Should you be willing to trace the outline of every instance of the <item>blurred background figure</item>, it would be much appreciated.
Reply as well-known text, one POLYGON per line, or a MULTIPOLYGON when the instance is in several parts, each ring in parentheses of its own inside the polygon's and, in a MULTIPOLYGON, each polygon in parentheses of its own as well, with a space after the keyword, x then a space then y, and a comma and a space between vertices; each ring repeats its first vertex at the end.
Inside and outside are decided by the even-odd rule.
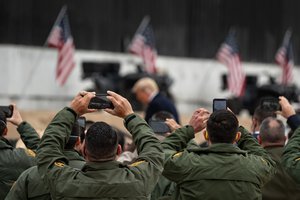
POLYGON ((276 114, 275 111, 268 109, 265 108, 260 105, 258 106, 257 106, 252 117, 252 120, 251 129, 253 137, 257 138, 259 134, 260 126, 263 120, 267 118, 268 117, 272 117, 276 118, 276 114))
POLYGON ((179 123, 179 115, 175 106, 173 102, 167 98, 167 97, 160 93, 157 83, 152 79, 148 77, 144 78, 142 78, 136 82, 132 89, 133 93, 135 93, 137 100, 141 102, 145 107, 146 105, 145 115, 145 119, 148 123, 151 117, 156 113, 160 111, 166 111, 172 114, 177 123, 179 123))

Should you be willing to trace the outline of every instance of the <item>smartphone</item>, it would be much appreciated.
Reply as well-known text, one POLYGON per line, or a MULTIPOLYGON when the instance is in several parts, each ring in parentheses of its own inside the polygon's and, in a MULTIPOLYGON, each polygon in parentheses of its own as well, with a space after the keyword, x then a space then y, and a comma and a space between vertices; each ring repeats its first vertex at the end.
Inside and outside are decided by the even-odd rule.
POLYGON ((279 103, 279 98, 271 97, 265 97, 260 100, 260 104, 262 108, 263 109, 273 111, 280 111, 281 109, 281 105, 279 103))
POLYGON ((13 114, 13 107, 14 109, 13 105, 8 105, 10 106, 0 106, 0 110, 5 113, 6 118, 11 118, 13 114))
POLYGON ((86 127, 86 118, 84 117, 79 117, 77 120, 78 125, 83 128, 85 129, 86 127))
POLYGON ((213 99, 213 112, 219 110, 227 110, 227 101, 226 99, 216 98, 217 99, 213 99))
POLYGON ((103 109, 108 108, 113 109, 114 107, 113 103, 107 98, 107 94, 96 94, 96 96, 91 99, 88 106, 89 109, 103 109))
POLYGON ((149 121, 149 126, 153 129, 154 133, 159 134, 164 134, 170 132, 171 132, 171 131, 168 125, 163 121, 149 121))

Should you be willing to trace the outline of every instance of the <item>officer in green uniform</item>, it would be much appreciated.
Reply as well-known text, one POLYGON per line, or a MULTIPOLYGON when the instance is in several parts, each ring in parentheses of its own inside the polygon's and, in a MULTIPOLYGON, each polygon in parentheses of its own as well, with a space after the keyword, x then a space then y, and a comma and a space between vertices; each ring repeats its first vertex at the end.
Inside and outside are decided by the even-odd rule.
POLYGON ((289 175, 286 171, 281 164, 281 157, 283 152, 286 139, 285 134, 285 129, 284 125, 282 121, 275 118, 269 117, 262 121, 260 129, 258 140, 261 146, 269 153, 271 157, 276 163, 276 173, 269 182, 264 185, 262 189, 262 200, 280 200, 284 199, 293 200, 300 200, 300 189, 295 182, 289 175))
POLYGON ((173 195, 174 199, 190 200, 197 199, 240 199, 242 200, 261 199, 261 186, 268 181, 275 172, 274 168, 275 164, 268 154, 246 130, 242 128, 238 129, 238 121, 235 115, 229 111, 225 110, 221 110, 213 112, 208 119, 209 114, 207 110, 203 109, 197 109, 194 113, 190 121, 190 125, 177 129, 173 134, 166 138, 162 144, 165 151, 167 160, 165 162, 163 175, 169 179, 177 183, 176 191, 173 195), (206 148, 196 147, 196 146, 185 149, 188 142, 193 138, 195 133, 207 127, 204 136, 208 140, 210 145, 206 148), (233 144, 237 140, 237 146, 233 144))
POLYGON ((113 115, 124 118, 124 124, 128 130, 132 135, 138 151, 139 155, 136 162, 128 166, 115 161, 117 155, 122 152, 118 144, 117 135, 113 128, 104 122, 95 122, 88 130, 83 145, 83 154, 87 162, 81 172, 68 166, 68 159, 64 156, 62 152, 65 142, 69 136, 70 130, 77 116, 94 111, 88 108, 89 100, 96 95, 91 92, 81 92, 74 98, 69 107, 65 108, 58 113, 46 129, 40 145, 38 149, 37 159, 39 173, 43 176, 45 181, 48 183, 52 199, 128 199, 132 200, 137 199, 148 199, 162 171, 163 167, 164 154, 160 142, 154 135, 152 130, 144 120, 133 112, 130 104, 127 99, 109 90, 107 98, 114 104, 114 109, 107 108, 105 111, 113 115))
POLYGON ((279 103, 280 103, 282 109, 281 110, 280 114, 287 119, 287 123, 291 128, 294 132, 292 137, 289 140, 284 149, 281 160, 284 167, 291 177, 295 180, 298 185, 299 188, 300 186, 300 119, 299 115, 297 115, 293 107, 292 106, 285 97, 279 97, 280 99, 279 103))
MULTIPOLYGON (((4 200, 51 200, 51 198, 48 187, 44 183, 41 177, 38 172, 37 166, 33 166, 22 173, 9 192, 4 200)), ((85 163, 84 158, 74 149, 75 145, 79 147, 81 143, 80 139, 80 135, 84 133, 85 129, 82 129, 79 125, 77 121, 72 128, 71 135, 65 147, 63 154, 68 158, 70 166, 79 170, 81 170, 85 163)))
POLYGON ((1 110, 0 115, 0 200, 3 200, 9 191, 14 182, 15 182, 21 173, 28 168, 36 164, 35 159, 35 155, 34 151, 37 147, 40 141, 38 134, 30 124, 22 120, 22 118, 16 106, 14 105, 14 109, 12 117, 7 119, 5 115, 1 110), (17 126, 17 130, 20 134, 22 140, 25 144, 28 149, 18 148, 14 148, 4 136, 7 134, 7 121, 8 121, 17 126))

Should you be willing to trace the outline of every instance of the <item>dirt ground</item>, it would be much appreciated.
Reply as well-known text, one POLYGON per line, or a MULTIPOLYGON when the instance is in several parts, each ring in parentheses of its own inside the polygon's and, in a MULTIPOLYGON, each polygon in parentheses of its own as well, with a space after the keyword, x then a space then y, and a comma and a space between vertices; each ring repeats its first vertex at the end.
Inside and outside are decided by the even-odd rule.
MULTIPOLYGON (((39 110, 41 111, 20 111, 23 119, 24 120, 28 122, 36 129, 38 133, 43 133, 49 123, 53 118, 57 112, 58 111, 45 111, 39 110)), ((126 132, 126 130, 123 125, 123 120, 120 118, 111 115, 102 111, 99 112, 86 114, 85 116, 87 120, 100 121, 104 121, 108 123, 117 127, 126 132)), ((18 139, 19 135, 17 131, 16 132, 16 127, 8 123, 8 133, 7 138, 12 139, 18 139)), ((244 126, 249 129, 251 124, 251 120, 248 116, 248 118, 239 118, 240 122, 240 124, 244 126)), ((181 114, 181 124, 184 125, 188 123, 189 121, 190 116, 181 114)), ((143 117, 143 112, 137 113, 143 117)))

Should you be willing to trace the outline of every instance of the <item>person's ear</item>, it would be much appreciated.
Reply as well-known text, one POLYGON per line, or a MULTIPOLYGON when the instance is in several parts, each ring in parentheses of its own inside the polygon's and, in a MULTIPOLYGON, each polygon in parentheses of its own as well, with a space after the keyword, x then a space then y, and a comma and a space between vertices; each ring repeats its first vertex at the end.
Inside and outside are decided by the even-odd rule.
POLYGON ((262 144, 262 142, 259 134, 257 137, 257 139, 259 144, 262 144))
POLYGON ((251 128, 253 132, 254 132, 257 126, 257 119, 253 117, 252 119, 252 123, 251 128))
POLYGON ((235 140, 233 141, 238 142, 240 140, 241 136, 241 132, 237 132, 235 138, 235 140))
POLYGON ((87 152, 86 148, 85 139, 81 145, 81 152, 83 157, 86 158, 87 156, 87 152))
POLYGON ((120 144, 119 144, 118 143, 117 152, 116 151, 118 157, 123 151, 122 150, 122 148, 120 144))
POLYGON ((203 133, 205 140, 209 141, 207 140, 209 140, 209 136, 207 131, 204 131, 203 133))
POLYGON ((2 133, 3 136, 7 135, 8 130, 6 126, 3 131, 3 135, 2 133))
POLYGON ((80 137, 77 137, 76 141, 75 146, 81 145, 81 142, 80 137))

